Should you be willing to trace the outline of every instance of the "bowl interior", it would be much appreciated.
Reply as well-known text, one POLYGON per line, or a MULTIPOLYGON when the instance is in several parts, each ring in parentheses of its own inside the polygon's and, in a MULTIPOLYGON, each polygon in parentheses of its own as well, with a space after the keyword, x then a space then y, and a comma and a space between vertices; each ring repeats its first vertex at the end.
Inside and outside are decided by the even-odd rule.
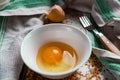
POLYGON ((90 56, 92 47, 91 46, 90 40, 89 40, 87 36, 85 36, 85 34, 80 31, 76 29, 71 26, 63 24, 50 24, 48 25, 44 25, 38 28, 33 30, 29 33, 27 34, 22 43, 21 50, 21 55, 24 62, 28 67, 36 72, 40 73, 41 74, 57 75, 61 74, 65 74, 69 72, 71 72, 75 70, 81 66, 87 61, 90 56), (37 65, 36 64, 36 57, 39 47, 46 43, 48 43, 49 42, 62 42, 67 44, 74 48, 78 56, 78 61, 77 66, 74 66, 76 67, 72 69, 65 72, 59 73, 52 73, 50 74, 39 69, 37 65))

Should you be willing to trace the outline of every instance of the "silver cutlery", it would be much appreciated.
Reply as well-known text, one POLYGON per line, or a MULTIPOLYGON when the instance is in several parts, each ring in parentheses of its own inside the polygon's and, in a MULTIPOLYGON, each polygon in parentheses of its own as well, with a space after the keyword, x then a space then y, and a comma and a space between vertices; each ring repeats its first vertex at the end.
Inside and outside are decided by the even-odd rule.
POLYGON ((108 39, 105 35, 100 32, 96 30, 92 23, 90 21, 88 17, 86 16, 82 16, 80 17, 79 18, 79 19, 84 28, 88 30, 88 31, 92 31, 93 33, 97 35, 104 47, 110 51, 120 56, 120 50, 108 39))

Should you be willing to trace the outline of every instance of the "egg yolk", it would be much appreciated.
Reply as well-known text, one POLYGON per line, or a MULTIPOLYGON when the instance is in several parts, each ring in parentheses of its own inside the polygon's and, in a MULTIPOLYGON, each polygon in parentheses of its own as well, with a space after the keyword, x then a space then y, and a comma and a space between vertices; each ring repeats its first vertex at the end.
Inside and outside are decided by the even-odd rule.
POLYGON ((62 50, 60 48, 54 46, 46 48, 43 52, 43 56, 42 56, 44 61, 49 64, 55 64, 61 61, 62 59, 62 50))

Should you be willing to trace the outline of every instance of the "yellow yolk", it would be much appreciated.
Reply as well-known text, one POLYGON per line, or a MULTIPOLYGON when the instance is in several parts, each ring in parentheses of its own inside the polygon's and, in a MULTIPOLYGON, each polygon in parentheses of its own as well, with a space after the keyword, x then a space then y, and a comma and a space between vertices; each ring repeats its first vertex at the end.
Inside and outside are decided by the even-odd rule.
POLYGON ((55 64, 61 61, 62 59, 62 50, 60 48, 56 47, 52 46, 54 47, 50 47, 46 48, 43 52, 43 55, 42 56, 44 61, 49 64, 55 64))

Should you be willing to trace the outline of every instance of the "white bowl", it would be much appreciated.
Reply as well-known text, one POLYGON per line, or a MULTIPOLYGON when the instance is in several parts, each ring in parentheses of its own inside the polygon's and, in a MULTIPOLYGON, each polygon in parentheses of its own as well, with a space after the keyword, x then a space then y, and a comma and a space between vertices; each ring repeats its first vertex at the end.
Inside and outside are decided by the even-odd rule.
POLYGON ((45 77, 53 79, 58 79, 66 77, 77 70, 83 65, 85 64, 85 63, 89 58, 91 54, 92 47, 91 43, 89 39, 84 33, 79 30, 76 29, 72 26, 64 24, 50 24, 41 26, 40 27, 33 30, 29 33, 27 34, 22 43, 21 50, 21 56, 25 64, 32 70, 38 73, 39 74, 43 75, 45 77), (54 41, 57 42, 55 41, 62 42, 68 44, 75 49, 76 52, 78 57, 78 61, 77 65, 73 68, 70 69, 70 70, 63 72, 55 73, 45 72, 41 70, 40 69, 36 64, 36 57, 39 47, 44 44, 48 42, 52 42, 54 41))

